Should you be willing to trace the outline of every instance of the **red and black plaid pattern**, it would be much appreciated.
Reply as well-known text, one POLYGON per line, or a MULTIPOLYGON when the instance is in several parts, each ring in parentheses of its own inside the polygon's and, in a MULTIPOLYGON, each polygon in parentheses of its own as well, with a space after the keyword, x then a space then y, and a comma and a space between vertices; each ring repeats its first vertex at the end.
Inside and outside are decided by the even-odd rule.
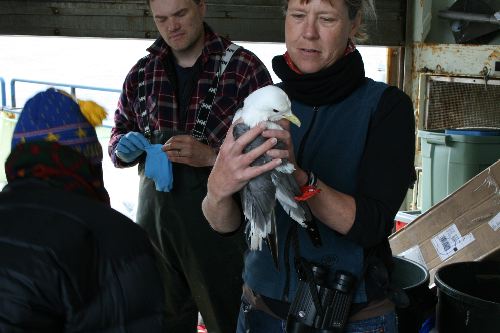
MULTIPOLYGON (((178 132, 191 133, 196 121, 197 112, 209 89, 219 65, 219 61, 230 41, 216 34, 205 24, 205 44, 201 56, 201 64, 202 68, 197 85, 194 89, 186 112, 181 112, 174 87, 170 81, 168 73, 176 70, 171 68, 167 68, 169 47, 161 38, 157 39, 148 50, 150 53, 145 65, 146 101, 146 106, 150 115, 149 127, 153 131, 161 131, 174 130, 178 132)), ((233 115, 250 93, 261 87, 272 84, 272 79, 264 64, 250 51, 240 48, 233 56, 219 82, 218 90, 210 116, 207 123, 205 135, 210 146, 216 149, 220 147, 232 120, 233 115)), ((115 114, 115 126, 112 130, 110 143, 108 149, 115 165, 123 164, 120 160, 116 159, 113 152, 121 136, 130 131, 144 132, 138 98, 138 73, 139 67, 137 63, 127 75, 115 114)))

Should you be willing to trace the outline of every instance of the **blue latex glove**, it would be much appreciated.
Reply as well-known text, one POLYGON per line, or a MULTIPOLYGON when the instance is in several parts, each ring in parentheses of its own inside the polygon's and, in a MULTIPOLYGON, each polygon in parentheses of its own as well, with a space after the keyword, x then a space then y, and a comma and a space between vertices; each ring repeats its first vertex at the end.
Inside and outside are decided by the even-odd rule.
POLYGON ((116 150, 116 156, 125 163, 129 163, 137 159, 145 150, 150 144, 146 138, 142 134, 138 132, 129 132, 123 136, 118 143, 116 150))
POLYGON ((172 189, 173 183, 172 163, 168 158, 166 153, 161 150, 162 146, 161 144, 153 144, 146 148, 147 155, 145 165, 145 176, 153 180, 154 180, 156 189, 157 191, 168 192, 172 189))

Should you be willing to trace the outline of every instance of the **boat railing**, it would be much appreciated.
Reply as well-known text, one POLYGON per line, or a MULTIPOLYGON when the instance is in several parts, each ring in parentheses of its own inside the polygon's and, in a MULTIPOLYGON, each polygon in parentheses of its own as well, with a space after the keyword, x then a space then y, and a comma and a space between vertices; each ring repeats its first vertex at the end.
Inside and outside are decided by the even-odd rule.
POLYGON ((64 83, 61 83, 42 81, 13 78, 10 83, 11 93, 11 105, 14 109, 16 106, 16 89, 15 87, 17 82, 23 83, 36 84, 58 87, 65 87, 70 88, 70 93, 73 97, 77 97, 76 94, 76 90, 79 89, 99 91, 108 92, 113 92, 120 93, 121 91, 120 89, 101 87, 80 85, 64 83))
MULTIPOLYGON (((0 83, 2 86, 2 107, 3 109, 13 113, 20 113, 21 108, 17 107, 16 92, 16 84, 23 83, 30 84, 34 84, 47 86, 59 88, 69 88, 69 92, 73 97, 77 98, 77 90, 86 90, 106 92, 116 93, 120 93, 121 89, 102 87, 81 85, 75 84, 56 82, 43 81, 26 79, 16 78, 11 79, 10 84, 11 106, 9 107, 6 106, 6 101, 5 84, 4 80, 0 77, 0 83)), ((105 122, 102 127, 112 127, 105 122)))
POLYGON ((6 106, 6 90, 4 78, 0 77, 0 86, 1 102, 1 106, 4 107, 6 106))

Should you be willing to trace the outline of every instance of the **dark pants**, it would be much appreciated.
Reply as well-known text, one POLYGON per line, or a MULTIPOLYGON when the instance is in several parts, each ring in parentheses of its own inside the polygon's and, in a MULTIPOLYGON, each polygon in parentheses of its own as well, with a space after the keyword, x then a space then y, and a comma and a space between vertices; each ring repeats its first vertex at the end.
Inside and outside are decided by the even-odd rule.
MULTIPOLYGON (((157 192, 152 181, 144 177, 140 166, 141 175, 137 221, 149 234, 164 256, 166 263, 165 272, 168 333, 185 333, 196 332, 197 313, 200 312, 210 333, 235 333, 241 296, 243 260, 243 256, 246 246, 242 233, 224 238, 212 230, 202 213, 201 203, 206 193, 206 185, 209 172, 209 168, 195 168, 179 164, 173 164, 173 188, 171 192, 157 192)), ((167 138, 161 138, 156 142, 165 142, 167 138)))

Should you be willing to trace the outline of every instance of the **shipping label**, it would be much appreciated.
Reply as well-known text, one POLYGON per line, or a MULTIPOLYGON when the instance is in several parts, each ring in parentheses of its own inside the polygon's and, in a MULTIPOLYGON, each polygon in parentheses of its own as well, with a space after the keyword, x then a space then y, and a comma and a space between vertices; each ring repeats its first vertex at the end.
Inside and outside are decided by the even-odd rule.
POLYGON ((434 247, 441 260, 443 261, 447 259, 458 251, 462 249, 469 244, 475 240, 474 236, 470 233, 462 237, 456 225, 452 224, 446 229, 440 233, 431 240, 434 247))

